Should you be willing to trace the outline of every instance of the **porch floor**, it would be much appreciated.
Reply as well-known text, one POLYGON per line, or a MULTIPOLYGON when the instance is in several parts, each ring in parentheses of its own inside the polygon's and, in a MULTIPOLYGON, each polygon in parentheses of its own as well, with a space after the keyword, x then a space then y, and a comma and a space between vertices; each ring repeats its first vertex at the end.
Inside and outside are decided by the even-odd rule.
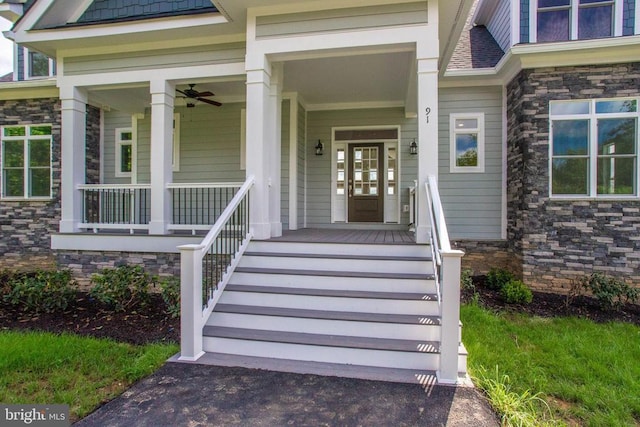
POLYGON ((271 241, 298 242, 335 243, 364 244, 415 244, 415 237, 413 233, 403 230, 390 230, 376 229, 372 230, 354 229, 333 229, 307 228, 293 231, 287 230, 283 231, 283 235, 280 237, 269 239, 271 241))

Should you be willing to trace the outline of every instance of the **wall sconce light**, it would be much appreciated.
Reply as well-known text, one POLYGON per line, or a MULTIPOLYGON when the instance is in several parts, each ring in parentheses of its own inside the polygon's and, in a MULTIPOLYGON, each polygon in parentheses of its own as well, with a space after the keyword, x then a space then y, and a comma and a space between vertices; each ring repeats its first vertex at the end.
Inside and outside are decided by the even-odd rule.
POLYGON ((323 155, 323 149, 324 147, 320 140, 318 140, 318 142, 315 147, 315 152, 316 156, 320 156, 323 155))
POLYGON ((416 155, 418 152, 418 147, 415 138, 414 139, 410 145, 409 147, 410 149, 410 154, 412 155, 416 155))

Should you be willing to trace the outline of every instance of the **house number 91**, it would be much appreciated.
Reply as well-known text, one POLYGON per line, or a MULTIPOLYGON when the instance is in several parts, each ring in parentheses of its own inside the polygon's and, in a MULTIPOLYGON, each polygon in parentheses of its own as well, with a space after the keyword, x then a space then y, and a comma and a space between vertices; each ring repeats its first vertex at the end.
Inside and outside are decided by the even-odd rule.
POLYGON ((426 113, 426 122, 429 123, 429 117, 431 112, 431 108, 429 107, 428 107, 425 109, 426 113))

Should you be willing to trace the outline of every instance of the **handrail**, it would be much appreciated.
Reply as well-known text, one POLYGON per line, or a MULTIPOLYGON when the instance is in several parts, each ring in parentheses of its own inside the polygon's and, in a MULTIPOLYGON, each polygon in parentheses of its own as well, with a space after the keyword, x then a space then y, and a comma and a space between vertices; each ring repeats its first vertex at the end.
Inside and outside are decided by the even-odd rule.
POLYGON ((200 244, 180 246, 181 256, 181 353, 180 360, 196 361, 203 353, 202 329, 237 265, 251 238, 249 227, 249 191, 256 180, 250 175, 233 197, 200 244))
POLYGON ((437 374, 439 383, 449 383, 454 384, 458 382, 458 362, 460 310, 460 279, 461 259, 464 254, 461 250, 452 250, 443 209, 438 188, 436 176, 428 176, 425 186, 427 197, 427 209, 429 217, 431 230, 430 240, 434 266, 434 272, 441 318, 440 365, 437 374))
POLYGON ((241 187, 245 182, 229 182, 201 183, 195 182, 193 183, 171 183, 167 184, 167 189, 181 189, 217 188, 230 188, 241 187))
POLYGON ((148 189, 152 188, 150 184, 81 184, 77 185, 77 190, 97 190, 108 189, 112 190, 148 189))

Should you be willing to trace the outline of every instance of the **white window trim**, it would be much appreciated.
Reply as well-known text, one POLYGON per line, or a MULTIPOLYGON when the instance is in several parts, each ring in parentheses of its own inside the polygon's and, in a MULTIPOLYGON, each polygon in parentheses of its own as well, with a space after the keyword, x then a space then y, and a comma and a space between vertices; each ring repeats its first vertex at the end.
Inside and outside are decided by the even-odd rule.
POLYGON ((124 128, 115 128, 115 177, 120 178, 131 178, 136 168, 136 136, 133 127, 128 127, 124 128), (122 159, 121 148, 124 145, 131 145, 132 166, 130 172, 123 172, 121 169, 121 163, 122 159), (132 137, 130 141, 121 139, 122 133, 131 133, 132 137))
POLYGON ((172 155, 172 169, 175 173, 180 170, 180 139, 181 141, 180 113, 175 113, 174 116, 173 126, 172 147, 173 152, 172 155))
POLYGON ((450 173, 485 173, 485 126, 484 113, 479 112, 477 113, 454 113, 450 114, 450 125, 449 129, 450 137, 450 173), (456 135, 459 133, 477 133, 478 147, 478 166, 456 166, 456 135), (465 128, 460 130, 456 129, 455 124, 458 119, 468 119, 477 120, 478 126, 476 129, 465 128))
POLYGON ((640 198, 640 98, 632 97, 627 98, 612 98, 578 99, 567 101, 551 101, 552 103, 575 102, 590 102, 590 110, 588 114, 556 115, 551 115, 551 103, 549 106, 549 127, 548 162, 548 194, 551 199, 562 200, 636 200, 640 198), (597 118, 636 118, 637 122, 636 137, 636 194, 629 195, 603 194, 598 196, 597 189, 597 159, 598 161, 597 149, 598 139, 593 136, 597 135, 597 118), (565 120, 589 120, 589 138, 588 169, 589 179, 588 185, 589 195, 552 194, 553 146, 553 130, 552 121, 554 120, 558 121, 565 120), (607 101, 623 101, 625 100, 636 100, 638 112, 628 113, 601 113, 597 114, 595 110, 596 102, 607 101))
POLYGON ((23 46, 23 68, 24 80, 32 80, 43 79, 55 76, 55 66, 53 58, 48 58, 49 64, 48 76, 31 76, 30 64, 29 53, 29 49, 23 46))
POLYGON ((52 199, 53 187, 53 135, 40 135, 33 138, 29 137, 31 127, 53 126, 47 122, 42 124, 26 125, 12 125, 0 126, 0 149, 2 160, 0 164, 0 197, 2 200, 11 201, 29 200, 36 201, 47 201, 52 199), (49 162, 50 181, 49 196, 29 196, 30 183, 29 174, 29 139, 40 140, 48 139, 49 143, 49 162), (23 197, 9 197, 4 195, 4 184, 1 180, 5 178, 3 176, 4 166, 4 141, 23 141, 24 180, 23 197), (25 136, 8 137, 4 136, 4 127, 25 127, 25 136))
POLYGON ((242 108, 241 111, 241 118, 240 141, 240 170, 246 170, 246 109, 242 108))
MULTIPOLYGON (((614 14, 612 23, 613 27, 613 37, 622 36, 624 23, 623 20, 623 0, 614 0, 613 11, 614 14)), ((578 36, 579 12, 579 0, 570 0, 570 31, 569 40, 579 40, 578 36)), ((530 0, 529 29, 529 43, 537 43, 537 22, 538 0, 530 0)), ((637 11, 638 3, 636 1, 636 13, 637 11)), ((636 18, 636 27, 638 27, 637 20, 636 18)))

